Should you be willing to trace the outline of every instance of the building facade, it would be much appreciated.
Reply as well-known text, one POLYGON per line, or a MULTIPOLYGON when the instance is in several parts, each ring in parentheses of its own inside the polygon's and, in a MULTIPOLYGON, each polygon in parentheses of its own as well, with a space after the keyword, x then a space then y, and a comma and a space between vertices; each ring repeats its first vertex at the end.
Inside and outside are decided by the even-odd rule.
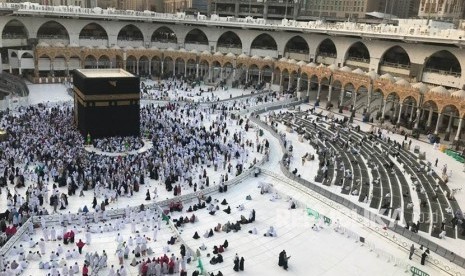
POLYGON ((441 19, 452 20, 456 20, 462 18, 463 10, 465 5, 463 0, 421 0, 420 2, 418 16, 422 18, 441 19))

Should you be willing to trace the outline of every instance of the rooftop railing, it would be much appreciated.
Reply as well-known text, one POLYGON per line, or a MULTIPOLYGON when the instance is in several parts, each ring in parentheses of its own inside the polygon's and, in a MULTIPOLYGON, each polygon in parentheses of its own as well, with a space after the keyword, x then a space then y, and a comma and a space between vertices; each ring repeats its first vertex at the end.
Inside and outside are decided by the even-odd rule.
POLYGON ((148 22, 163 20, 177 22, 183 21, 187 23, 192 22, 199 22, 215 24, 219 21, 224 22, 221 24, 242 27, 249 24, 252 27, 261 26, 265 28, 273 27, 275 29, 299 30, 305 32, 341 33, 361 36, 390 38, 385 36, 400 37, 405 40, 410 39, 439 40, 447 42, 464 43, 465 35, 465 31, 456 29, 445 29, 432 27, 425 25, 414 26, 408 25, 402 26, 398 26, 390 24, 373 24, 349 22, 345 22, 331 23, 318 20, 314 21, 276 20, 266 20, 262 18, 255 18, 247 17, 243 18, 227 17, 221 17, 217 15, 212 15, 208 17, 204 15, 187 15, 183 13, 170 14, 166 13, 159 13, 148 11, 141 11, 92 8, 83 8, 76 6, 45 6, 33 3, 0 3, 0 10, 11 10, 14 14, 23 15, 32 14, 62 17, 71 17, 75 18, 84 17, 131 20, 137 21, 148 22))

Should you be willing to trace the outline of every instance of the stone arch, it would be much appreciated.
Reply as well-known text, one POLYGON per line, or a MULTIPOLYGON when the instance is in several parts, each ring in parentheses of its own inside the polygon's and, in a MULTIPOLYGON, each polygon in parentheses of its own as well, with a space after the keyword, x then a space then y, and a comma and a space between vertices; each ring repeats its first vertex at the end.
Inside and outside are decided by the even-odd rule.
POLYGON ((380 59, 380 65, 387 65, 397 67, 402 67, 409 68, 410 66, 410 57, 404 48, 398 45, 395 45, 386 50, 382 55, 380 59))
POLYGON ((186 63, 184 59, 180 57, 177 57, 175 61, 175 73, 178 75, 186 75, 185 69, 186 63))
POLYGON ((33 55, 30 53, 26 52, 21 55, 21 59, 26 58, 33 58, 33 55))
POLYGON ((110 58, 106 55, 101 55, 98 59, 98 68, 112 68, 110 58))
POLYGON ((37 38, 40 39, 59 39, 66 40, 69 44, 69 32, 65 26, 58 22, 53 20, 51 20, 41 24, 41 25, 38 29, 37 34, 37 38))
POLYGON ((126 70, 134 74, 138 73, 137 72, 137 58, 133 55, 129 55, 126 59, 126 70))
POLYGON ((262 72, 261 75, 262 81, 266 82, 267 83, 271 82, 272 76, 273 71, 270 65, 265 65, 261 68, 262 72))
POLYGON ((144 55, 140 57, 138 61, 138 75, 143 76, 148 76, 149 74, 150 61, 148 57, 144 55))
POLYGON ((153 56, 151 60, 151 69, 152 75, 156 76, 160 76, 161 72, 161 66, 162 62, 160 57, 158 56, 153 56))
POLYGON ((143 35, 142 31, 138 27, 133 24, 127 24, 119 30, 117 37, 118 42, 119 41, 129 41, 127 40, 134 41, 143 41, 143 35))
POLYGON ((426 60, 424 66, 424 72, 431 72, 444 74, 449 75, 461 76, 462 69, 461 68, 460 62, 454 54, 447 50, 440 50, 429 56, 426 60))
POLYGON ((185 43, 194 44, 208 45, 208 39, 205 33, 201 30, 197 28, 194 28, 187 33, 185 39, 185 43))
POLYGON ((250 49, 260 49, 277 50, 277 45, 276 41, 273 37, 266 33, 263 33, 259 35, 252 41, 250 49))
POLYGON ((91 55, 87 55, 84 59, 83 64, 83 68, 86 69, 92 69, 97 68, 97 60, 95 56, 91 55))
POLYGON ((348 61, 348 60, 361 62, 370 64, 370 53, 367 47, 363 42, 359 41, 358 41, 354 43, 348 48, 344 58, 344 61, 348 61))
POLYGON ((3 28, 2 33, 2 39, 15 38, 28 38, 29 36, 29 32, 25 25, 20 21, 16 19, 11 19, 13 20, 8 21, 3 28))
POLYGON ((218 39, 217 44, 217 51, 219 51, 223 53, 228 53, 230 52, 234 54, 240 54, 242 51, 242 41, 238 35, 235 32, 231 31, 227 31, 222 34, 218 39))
POLYGON ((307 42, 302 36, 298 35, 296 35, 289 39, 286 44, 284 50, 284 57, 291 59, 302 60, 308 60, 309 50, 309 46, 307 42))
POLYGON ((328 65, 333 64, 336 62, 337 54, 337 50, 335 44, 332 39, 328 38, 327 38, 322 41, 321 41, 316 50, 316 52, 315 59, 317 63, 322 63, 328 65))
POLYGON ((168 27, 164 26, 161 26, 152 33, 151 40, 152 42, 171 43, 178 43, 178 40, 176 35, 174 31, 168 27))
POLYGON ((79 34, 79 39, 95 39, 108 40, 108 36, 107 32, 100 24, 93 22, 84 26, 81 30, 79 34))

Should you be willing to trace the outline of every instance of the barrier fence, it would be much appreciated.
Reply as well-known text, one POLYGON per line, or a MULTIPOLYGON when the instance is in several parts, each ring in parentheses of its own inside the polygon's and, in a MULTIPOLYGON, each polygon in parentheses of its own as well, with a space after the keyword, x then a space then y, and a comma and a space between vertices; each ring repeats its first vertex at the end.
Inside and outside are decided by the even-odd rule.
MULTIPOLYGON (((354 220, 362 223, 371 230, 395 243, 402 248, 408 251, 411 243, 412 242, 416 243, 425 247, 439 256, 460 267, 465 268, 465 259, 461 256, 445 248, 430 240, 410 231, 400 225, 389 226, 391 221, 355 204, 349 200, 331 192, 309 181, 303 179, 294 175, 280 162, 280 168, 285 177, 300 185, 288 184, 300 189, 303 187, 308 188, 305 192, 309 194, 354 220), (394 235, 392 236, 378 224, 379 220, 386 224, 389 230, 395 232, 399 236, 394 235), (347 207, 344 209, 340 208, 341 205, 347 207), (376 222, 374 226, 372 222, 376 222)), ((262 128, 266 130, 278 140, 283 154, 289 154, 285 147, 281 137, 275 130, 254 116, 268 111, 263 109, 253 113, 250 120, 262 128)), ((429 257, 427 262, 452 275, 462 275, 462 273, 446 262, 434 257, 429 257)))

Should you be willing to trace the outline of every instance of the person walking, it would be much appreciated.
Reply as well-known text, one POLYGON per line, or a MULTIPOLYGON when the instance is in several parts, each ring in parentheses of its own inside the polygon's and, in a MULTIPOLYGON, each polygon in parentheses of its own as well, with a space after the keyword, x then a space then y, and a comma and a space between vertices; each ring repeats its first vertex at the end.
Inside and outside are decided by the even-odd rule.
POLYGON ((410 260, 412 260, 412 257, 415 251, 414 244, 412 244, 410 248, 409 257, 410 260))
POLYGON ((245 261, 244 257, 241 257, 240 260, 239 267, 240 271, 244 271, 244 261, 245 261))
POLYGON ((76 243, 76 244, 78 248, 79 254, 82 254, 82 248, 84 247, 85 243, 81 241, 83 240, 79 239, 78 243, 76 243))

